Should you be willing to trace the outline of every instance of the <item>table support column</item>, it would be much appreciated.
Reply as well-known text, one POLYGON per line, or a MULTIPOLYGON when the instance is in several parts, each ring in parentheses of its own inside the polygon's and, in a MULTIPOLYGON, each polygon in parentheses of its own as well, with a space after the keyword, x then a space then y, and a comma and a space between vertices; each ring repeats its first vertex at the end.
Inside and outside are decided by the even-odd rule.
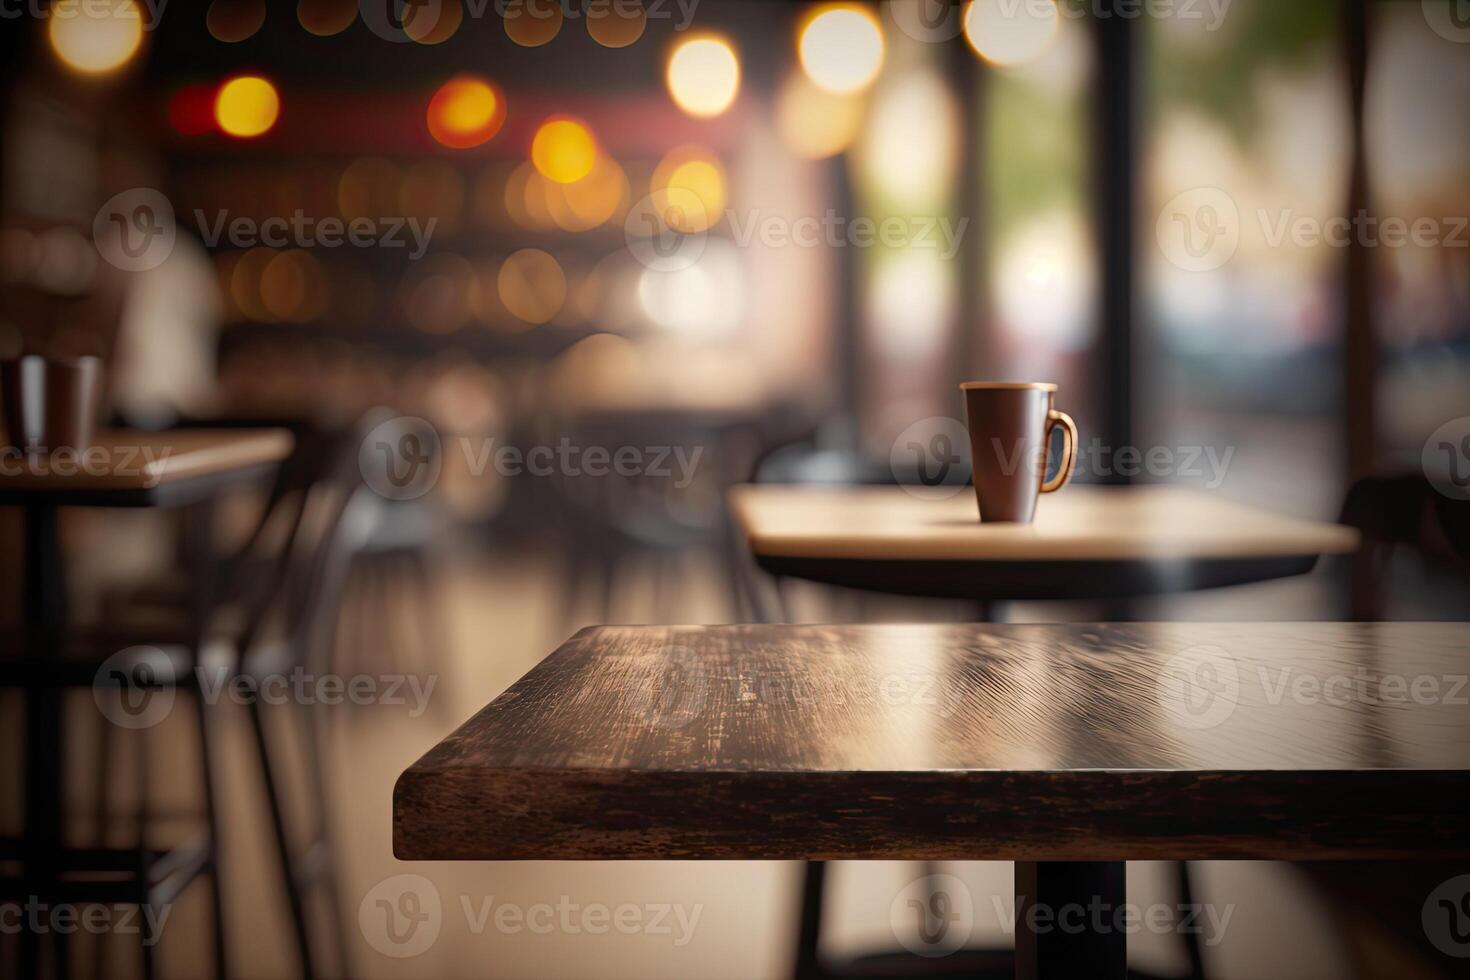
POLYGON ((1127 935, 1114 921, 1126 898, 1124 862, 1017 862, 1015 868, 1015 925, 1016 977, 1020 980, 1072 980, 1078 976, 1102 980, 1125 980, 1127 973, 1127 935))

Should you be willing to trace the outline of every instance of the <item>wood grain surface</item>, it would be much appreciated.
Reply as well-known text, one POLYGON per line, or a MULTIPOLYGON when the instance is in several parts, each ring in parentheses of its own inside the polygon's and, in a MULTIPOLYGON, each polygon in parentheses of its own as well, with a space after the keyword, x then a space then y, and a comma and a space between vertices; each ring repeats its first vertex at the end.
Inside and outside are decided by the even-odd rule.
POLYGON ((13 448, 6 451, 0 470, 0 493, 85 493, 101 491, 150 490, 169 483, 279 462, 290 453, 294 439, 285 429, 180 429, 155 432, 116 430, 99 432, 92 447, 81 453, 69 452, 20 457, 13 448))
POLYGON ((604 627, 582 631, 399 777, 394 794, 394 851, 401 859, 797 858, 1099 860, 1187 858, 1337 859, 1470 854, 1470 707, 1470 626, 1462 624, 1303 624, 1223 624, 604 627))
POLYGON ((1245 559, 1349 553, 1357 548, 1358 532, 1343 526, 1299 519, 1229 501, 1218 493, 1164 486, 1115 487, 1071 486, 1040 499, 1034 524, 981 524, 973 491, 967 487, 946 499, 922 499, 903 487, 804 487, 765 485, 735 487, 730 494, 731 511, 756 557, 932 561, 1097 561, 1195 559, 1245 559))

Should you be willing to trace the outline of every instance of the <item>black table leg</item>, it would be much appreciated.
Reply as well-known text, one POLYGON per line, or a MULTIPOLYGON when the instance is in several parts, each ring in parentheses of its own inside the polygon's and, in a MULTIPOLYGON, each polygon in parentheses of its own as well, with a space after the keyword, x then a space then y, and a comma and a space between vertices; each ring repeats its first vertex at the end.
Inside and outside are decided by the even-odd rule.
POLYGON ((797 947, 793 973, 795 980, 815 980, 823 975, 819 957, 820 933, 826 864, 820 861, 812 861, 805 864, 804 871, 797 947))
POLYGON ((1127 973, 1127 933, 1115 921, 1126 900, 1125 869, 1124 862, 1017 862, 1015 872, 1015 917, 1016 977, 1020 980, 1072 980, 1078 976, 1098 980, 1125 980, 1127 973))
MULTIPOLYGON (((32 892, 53 893, 62 834, 62 796, 64 756, 61 689, 44 683, 29 686, 26 699, 26 765, 25 818, 26 876, 32 892)), ((58 508, 36 503, 23 510, 25 545, 24 616, 30 637, 26 656, 49 657, 56 654, 65 617, 64 586, 58 532, 58 508)), ((21 936, 21 975, 34 975, 39 937, 27 929, 21 936)))

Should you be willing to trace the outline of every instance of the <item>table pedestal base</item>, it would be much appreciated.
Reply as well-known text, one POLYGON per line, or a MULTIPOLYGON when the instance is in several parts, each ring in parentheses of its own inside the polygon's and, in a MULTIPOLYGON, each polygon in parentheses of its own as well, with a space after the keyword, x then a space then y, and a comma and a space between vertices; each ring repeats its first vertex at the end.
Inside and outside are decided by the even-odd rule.
POLYGON ((1126 898, 1124 862, 1017 862, 1015 868, 1015 921, 1016 977, 1020 980, 1068 980, 1082 976, 1104 980, 1124 980, 1127 976, 1127 935, 1114 921, 1126 898))

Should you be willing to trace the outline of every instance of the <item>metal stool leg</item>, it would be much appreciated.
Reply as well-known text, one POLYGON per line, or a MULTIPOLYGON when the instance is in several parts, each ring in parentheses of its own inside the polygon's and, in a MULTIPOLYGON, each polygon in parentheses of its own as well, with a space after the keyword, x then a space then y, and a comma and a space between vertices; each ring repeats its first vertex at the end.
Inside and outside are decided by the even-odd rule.
POLYGON ((806 863, 804 870, 798 938, 793 975, 796 980, 819 980, 824 976, 819 957, 820 932, 826 868, 826 862, 813 861, 806 863))
POLYGON ((252 698, 249 705, 249 713, 268 803, 271 822, 283 884, 285 889, 303 977, 309 980, 315 976, 314 964, 304 906, 292 859, 290 843, 287 836, 281 799, 270 753, 261 704, 258 698, 252 698))

